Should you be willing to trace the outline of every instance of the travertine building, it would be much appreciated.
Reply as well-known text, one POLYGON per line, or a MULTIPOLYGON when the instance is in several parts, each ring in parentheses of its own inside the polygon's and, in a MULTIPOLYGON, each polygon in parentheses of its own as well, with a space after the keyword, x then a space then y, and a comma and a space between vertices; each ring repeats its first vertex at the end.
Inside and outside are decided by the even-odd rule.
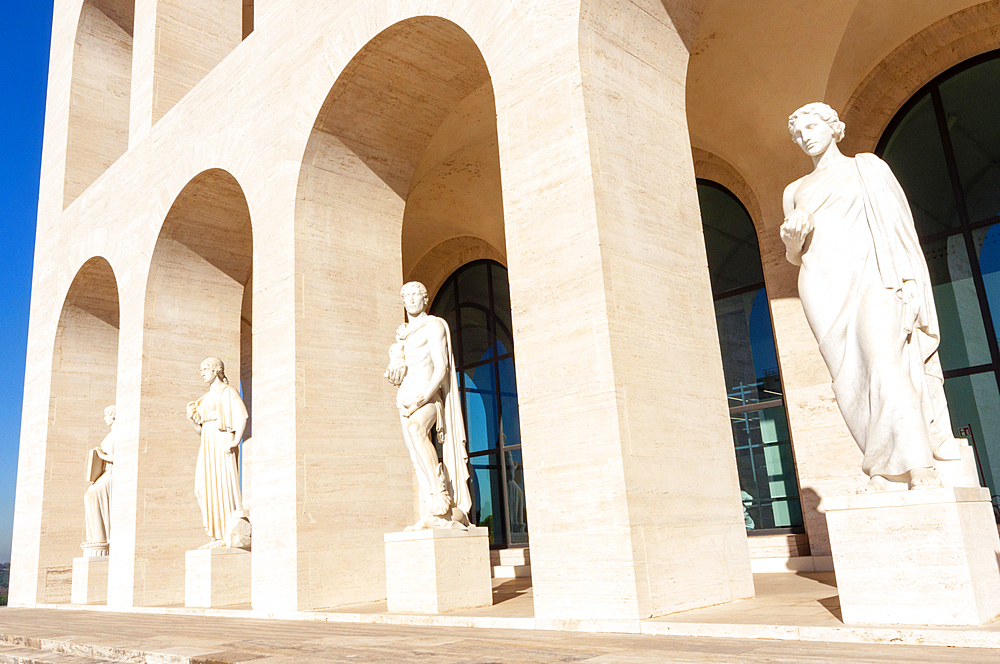
POLYGON ((125 439, 116 449, 107 604, 119 610, 184 602, 184 552, 205 542, 192 487, 198 440, 186 422, 184 405, 202 392, 197 365, 207 355, 222 357, 251 411, 252 440, 244 445, 244 487, 252 508, 252 607, 277 614, 372 601, 385 596, 383 536, 414 518, 413 477, 395 413, 393 388, 382 378, 386 348, 403 317, 397 290, 405 280, 423 280, 458 336, 480 523, 489 524, 495 547, 529 546, 535 615, 550 619, 641 618, 753 596, 751 569, 830 569, 830 554, 821 500, 861 483, 860 456, 834 403, 829 377, 796 297, 796 273, 779 238, 782 188, 810 168, 788 137, 785 118, 805 101, 828 101, 848 125, 845 152, 880 151, 907 189, 930 265, 946 342, 941 352, 955 432, 974 440, 982 478, 995 496, 1000 479, 1000 354, 994 321, 1000 322, 1000 67, 1000 0, 762 0, 56 0, 52 42, 9 602, 21 606, 70 601, 64 575, 82 542, 85 455, 105 434, 101 409, 114 402, 125 439))

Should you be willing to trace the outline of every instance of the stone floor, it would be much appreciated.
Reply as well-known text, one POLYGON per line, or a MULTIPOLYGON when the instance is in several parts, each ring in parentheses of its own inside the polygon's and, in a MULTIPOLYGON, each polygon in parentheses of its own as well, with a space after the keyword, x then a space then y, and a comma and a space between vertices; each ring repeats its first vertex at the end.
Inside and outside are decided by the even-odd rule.
POLYGON ((186 609, 182 607, 149 607, 127 614, 110 612, 104 607, 0 608, 0 647, 0 664, 87 664, 117 659, 150 664, 203 664, 366 661, 371 662, 418 661, 433 664, 440 662, 788 662, 1000 662, 1000 622, 979 628, 853 627, 842 624, 833 574, 755 574, 756 598, 647 620, 569 621, 542 620, 534 618, 530 579, 495 579, 493 607, 434 615, 388 613, 384 602, 277 616, 243 607, 220 609, 186 609), (51 659, 26 658, 23 645, 44 646, 51 659))
POLYGON ((807 664, 831 662, 876 663, 983 664, 1000 661, 999 650, 879 644, 855 644, 724 638, 578 633, 554 631, 352 624, 164 614, 114 614, 106 612, 0 608, 0 662, 16 664, 94 664, 112 661, 127 661, 143 664, 298 664, 328 662, 419 662, 423 664, 494 663, 513 664, 573 662, 592 664, 672 663, 781 664, 807 664))

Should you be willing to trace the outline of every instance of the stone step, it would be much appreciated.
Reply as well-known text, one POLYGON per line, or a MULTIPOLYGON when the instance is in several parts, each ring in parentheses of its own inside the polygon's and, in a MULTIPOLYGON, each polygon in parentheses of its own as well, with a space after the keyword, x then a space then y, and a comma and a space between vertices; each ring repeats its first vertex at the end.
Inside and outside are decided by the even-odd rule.
POLYGON ((65 652, 38 649, 26 647, 0 645, 0 664, 108 664, 116 660, 93 658, 65 652))
POLYGON ((116 663, 143 664, 147 661, 146 653, 134 650, 100 645, 43 638, 26 637, 0 633, 0 664, 56 663, 73 664, 106 664, 112 662, 116 663))
POLYGON ((530 578, 530 555, 528 547, 491 550, 492 578, 530 578))

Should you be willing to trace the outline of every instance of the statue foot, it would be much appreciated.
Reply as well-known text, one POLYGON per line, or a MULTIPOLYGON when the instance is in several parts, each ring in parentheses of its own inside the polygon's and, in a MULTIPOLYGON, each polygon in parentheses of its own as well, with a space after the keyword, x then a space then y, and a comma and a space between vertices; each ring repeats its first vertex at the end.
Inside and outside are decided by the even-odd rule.
POLYGON ((889 485, 887 480, 881 476, 877 475, 872 477, 868 483, 857 488, 856 491, 857 494, 883 492, 887 490, 889 485))
POLYGON ((213 549, 218 548, 222 548, 226 547, 226 542, 222 540, 214 539, 212 541, 203 545, 199 547, 199 550, 213 549))
POLYGON ((923 468, 921 469, 915 469, 910 471, 910 476, 909 487, 911 490, 915 489, 936 488, 944 485, 933 468, 923 468))
POLYGON ((404 531, 415 531, 429 529, 460 529, 465 530, 466 528, 463 524, 458 522, 431 515, 422 518, 413 525, 405 528, 404 531))

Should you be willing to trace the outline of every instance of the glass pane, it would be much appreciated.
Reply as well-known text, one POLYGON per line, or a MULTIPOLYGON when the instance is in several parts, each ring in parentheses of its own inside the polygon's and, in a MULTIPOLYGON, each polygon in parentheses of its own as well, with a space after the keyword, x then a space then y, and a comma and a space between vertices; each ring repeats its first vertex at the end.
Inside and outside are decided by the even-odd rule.
POLYGON ((1000 329, 1000 223, 974 231, 973 235, 974 243, 977 249, 980 267, 995 331, 1000 329))
POLYGON ((923 248, 929 269, 941 333, 939 352, 942 365, 945 370, 957 369, 991 362, 980 309, 964 239, 960 234, 946 239, 924 244, 923 248))
POLYGON ((752 220, 734 195, 717 187, 699 183, 697 187, 701 211, 713 295, 764 282, 756 233, 752 220))
POLYGON ((464 391, 466 424, 469 452, 476 452, 496 448, 499 439, 498 420, 496 409, 496 394, 493 385, 493 365, 484 365, 464 372, 465 386, 464 391))
POLYGON ((494 304, 493 311, 495 318, 497 340, 500 345, 497 350, 497 354, 501 355, 513 352, 511 308, 507 270, 497 264, 491 264, 494 304))
POLYGON ((970 220, 974 222, 1000 214, 1000 127, 997 119, 1000 115, 1000 60, 995 59, 975 66, 955 75, 940 85, 941 96, 970 220))
POLYGON ((500 515, 496 513, 496 506, 501 505, 499 468, 496 462, 496 455, 490 454, 482 456, 474 457, 470 459, 473 471, 474 497, 477 514, 477 525, 488 528, 491 545, 506 545, 506 539, 500 519, 500 515))
POLYGON ((1000 399, 995 375, 992 371, 968 376, 946 379, 944 385, 955 435, 969 440, 976 450, 976 458, 980 473, 991 493, 994 505, 1000 504, 998 497, 1000 490, 1000 399))
POLYGON ((782 394, 768 304, 765 289, 757 290, 715 301, 716 316, 730 407, 777 398, 782 394))
POLYGON ((460 308, 461 326, 461 359, 456 360, 460 366, 481 361, 492 356, 492 341, 488 325, 489 318, 487 309, 481 307, 464 306, 460 308))
POLYGON ((745 519, 748 530, 793 527, 801 526, 803 522, 799 503, 796 477, 784 406, 780 406, 731 416, 745 519))
POLYGON ((504 453, 506 468, 506 475, 507 481, 506 490, 508 509, 508 520, 512 544, 527 544, 527 528, 522 460, 521 459, 521 450, 516 450, 509 450, 504 453))
POLYGON ((887 143, 883 156, 903 188, 912 210, 918 234, 922 236, 956 228, 960 222, 931 98, 928 93, 905 115, 887 143))

